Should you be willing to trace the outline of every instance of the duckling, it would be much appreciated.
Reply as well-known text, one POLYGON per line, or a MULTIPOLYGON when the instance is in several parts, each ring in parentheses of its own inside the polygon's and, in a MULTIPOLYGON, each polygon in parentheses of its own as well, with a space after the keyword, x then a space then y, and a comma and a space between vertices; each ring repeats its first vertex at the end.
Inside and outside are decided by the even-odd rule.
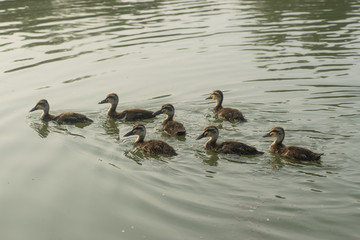
POLYGON ((231 141, 227 141, 219 144, 216 142, 218 138, 219 134, 218 128, 216 126, 210 125, 205 128, 203 133, 199 136, 198 136, 196 140, 197 140, 201 139, 205 137, 210 137, 210 139, 206 142, 204 146, 206 150, 210 150, 219 153, 235 154, 242 155, 251 155, 262 154, 264 153, 259 151, 254 147, 250 146, 241 142, 231 141))
POLYGON ((167 115, 167 118, 162 122, 163 128, 164 131, 168 134, 174 136, 181 136, 186 135, 186 131, 185 128, 182 123, 172 120, 175 112, 173 105, 169 104, 164 104, 159 111, 158 111, 152 114, 155 116, 156 116, 163 113, 167 115))
POLYGON ((216 100, 216 105, 213 109, 213 111, 216 115, 218 117, 225 120, 233 122, 246 122, 246 120, 243 115, 239 110, 231 108, 223 108, 222 105, 223 99, 224 99, 222 91, 218 90, 214 90, 211 95, 210 97, 206 98, 207 99, 211 99, 216 100))
POLYGON ((111 117, 110 118, 127 121, 135 121, 145 119, 153 118, 153 112, 151 111, 139 109, 128 109, 121 112, 117 112, 116 109, 119 100, 118 97, 119 96, 115 93, 111 93, 107 95, 105 99, 99 102, 98 104, 110 103, 111 105, 107 112, 107 116, 111 117))
POLYGON ((124 137, 130 136, 132 135, 136 135, 138 136, 135 142, 135 146, 140 149, 147 153, 154 154, 162 154, 170 156, 173 156, 178 155, 177 154, 173 147, 170 146, 170 145, 163 141, 159 140, 154 140, 144 141, 144 140, 146 133, 146 129, 144 125, 140 124, 136 124, 131 131, 124 135, 124 137))
POLYGON ((312 161, 319 160, 323 154, 324 153, 316 153, 309 150, 308 149, 295 146, 286 146, 282 143, 285 137, 285 132, 283 128, 281 127, 274 127, 265 135, 262 137, 274 137, 277 139, 271 144, 270 148, 270 152, 274 153, 282 157, 284 157, 292 160, 307 161, 312 161))
POLYGON ((86 123, 90 123, 94 121, 90 119, 84 115, 79 113, 69 112, 62 113, 57 115, 53 115, 49 113, 49 109, 50 109, 48 102, 46 99, 40 99, 36 104, 30 111, 31 112, 38 110, 42 110, 43 112, 41 116, 41 120, 46 121, 54 121, 58 123, 59 124, 65 124, 86 123))

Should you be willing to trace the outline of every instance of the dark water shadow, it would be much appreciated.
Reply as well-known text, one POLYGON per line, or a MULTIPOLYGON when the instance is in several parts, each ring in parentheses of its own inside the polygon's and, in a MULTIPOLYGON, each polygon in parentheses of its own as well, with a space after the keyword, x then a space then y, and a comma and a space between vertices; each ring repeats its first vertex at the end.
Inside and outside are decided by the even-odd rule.
POLYGON ((279 156, 272 153, 270 153, 270 158, 268 161, 268 162, 274 170, 283 168, 286 166, 291 166, 300 168, 308 166, 323 167, 322 162, 322 160, 312 161, 301 161, 293 160, 282 157, 279 156))
POLYGON ((205 152, 200 150, 196 150, 196 156, 197 154, 199 158, 203 160, 202 161, 205 165, 214 166, 218 166, 218 162, 219 158, 218 154, 214 153, 215 152, 207 151, 205 152))
POLYGON ((225 154, 219 153, 221 154, 208 150, 203 151, 199 150, 196 150, 196 156, 197 154, 204 164, 211 166, 218 166, 219 162, 217 161, 222 160, 224 160, 235 163, 244 164, 258 164, 257 162, 253 162, 247 161, 251 159, 259 156, 238 155, 234 154, 225 154))
POLYGON ((169 134, 168 134, 161 130, 162 131, 161 136, 165 138, 169 139, 173 138, 183 142, 187 141, 186 140, 186 135, 177 136, 173 136, 169 134))

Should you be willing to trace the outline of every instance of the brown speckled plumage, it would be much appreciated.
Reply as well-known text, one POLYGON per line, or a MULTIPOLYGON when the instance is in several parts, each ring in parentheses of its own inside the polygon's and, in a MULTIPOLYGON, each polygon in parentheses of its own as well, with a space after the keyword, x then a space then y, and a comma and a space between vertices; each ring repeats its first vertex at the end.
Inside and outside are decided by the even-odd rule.
POLYGON ((161 154, 170 156, 174 156, 177 155, 177 154, 173 147, 170 146, 170 145, 163 141, 159 140, 152 140, 146 141, 144 140, 146 133, 146 129, 144 125, 140 124, 136 124, 131 131, 124 135, 124 137, 130 136, 133 135, 137 135, 138 137, 134 143, 136 147, 143 150, 144 152, 157 155, 157 154, 161 154))
POLYGON ((211 99, 216 100, 216 105, 213 109, 213 111, 216 115, 218 118, 233 122, 246 122, 246 120, 243 115, 239 110, 232 108, 223 108, 222 105, 223 99, 224 99, 222 91, 218 90, 216 90, 212 92, 211 96, 206 99, 211 99))
POLYGON ((241 142, 233 141, 228 141, 221 143, 217 143, 217 139, 219 135, 219 132, 216 126, 214 126, 210 125, 205 128, 204 131, 197 139, 198 140, 205 137, 209 137, 210 139, 206 142, 204 146, 206 150, 210 150, 219 153, 233 154, 244 155, 249 155, 262 154, 264 153, 259 151, 254 147, 250 146, 241 142))
POLYGON ((84 123, 88 123, 93 122, 93 121, 84 115, 79 113, 69 112, 62 113, 57 115, 53 115, 49 113, 50 108, 47 100, 46 99, 42 99, 37 102, 37 103, 34 108, 33 108, 29 111, 32 112, 38 110, 42 110, 43 112, 41 116, 41 120, 46 121, 54 121, 58 123, 59 124, 67 124, 84 123))
POLYGON ((262 137, 274 137, 277 139, 271 144, 270 148, 270 152, 271 152, 280 156, 283 157, 293 160, 306 161, 312 161, 319 160, 323 154, 324 153, 317 153, 313 152, 310 150, 305 148, 294 146, 287 146, 282 143, 285 137, 285 132, 283 128, 281 127, 274 127, 265 135, 262 137))
POLYGON ((99 102, 99 104, 110 103, 111 105, 107 112, 107 116, 114 119, 126 121, 135 121, 145 119, 153 118, 153 112, 151 111, 140 109, 129 109, 118 112, 116 110, 118 103, 118 97, 116 93, 111 93, 107 95, 105 99, 99 102))
POLYGON ((181 136, 186 135, 186 131, 185 128, 182 123, 173 120, 173 118, 175 111, 173 105, 169 104, 164 104, 159 111, 156 112, 152 115, 156 116, 163 113, 167 115, 167 118, 162 122, 163 128, 164 131, 168 134, 174 136, 181 136))

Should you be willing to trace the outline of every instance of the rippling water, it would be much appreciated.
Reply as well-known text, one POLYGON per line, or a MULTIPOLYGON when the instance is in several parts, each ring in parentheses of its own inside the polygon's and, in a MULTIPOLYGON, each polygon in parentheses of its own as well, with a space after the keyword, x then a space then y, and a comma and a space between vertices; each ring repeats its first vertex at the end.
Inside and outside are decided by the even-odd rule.
POLYGON ((357 239, 360 233, 357 226, 360 219, 359 135, 360 65, 360 3, 354 0, 294 1, 287 0, 163 1, 71 1, 61 0, 14 1, 2 0, 0 4, 0 114, 0 151, 2 155, 0 163, 0 231, 0 239, 295 239, 357 239), (175 119, 184 123, 188 133, 185 139, 170 138, 161 132, 162 116, 143 122, 147 128, 147 139, 161 139, 174 146, 179 155, 171 158, 147 156, 133 147, 133 138, 121 137, 132 127, 132 123, 115 122, 105 117, 106 106, 96 104, 112 91, 118 93, 120 99, 119 110, 136 107, 158 111, 163 103, 171 103, 176 107, 175 119), (325 154, 320 163, 299 163, 279 158, 266 151, 272 141, 260 137, 275 125, 283 126, 287 133, 285 143, 306 147, 325 154), (263 156, 239 157, 208 152, 203 149, 204 141, 195 139, 210 123, 220 128, 220 141, 235 140, 246 142, 265 152, 263 156), (60 126, 39 121, 40 112, 27 113, 41 97, 49 101, 52 112, 77 111, 88 115, 95 122, 88 126, 60 126), (215 89, 222 89, 225 95, 224 106, 239 108, 249 121, 243 124, 233 124, 215 119, 211 110, 215 103, 204 99, 215 89))

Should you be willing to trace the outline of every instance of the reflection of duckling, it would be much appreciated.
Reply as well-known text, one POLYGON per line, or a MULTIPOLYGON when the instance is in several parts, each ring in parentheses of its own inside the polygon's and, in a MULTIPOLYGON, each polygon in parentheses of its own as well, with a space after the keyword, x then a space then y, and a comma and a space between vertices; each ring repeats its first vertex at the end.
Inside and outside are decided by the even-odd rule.
POLYGON ((34 122, 30 123, 30 127, 34 129, 38 134, 41 138, 45 138, 48 137, 49 133, 50 133, 49 126, 48 122, 42 121, 44 122, 40 123, 34 122))
POLYGON ((30 112, 32 112, 36 110, 43 110, 43 112, 41 116, 41 120, 46 121, 54 121, 60 124, 66 124, 85 123, 89 123, 94 121, 88 118, 84 115, 79 113, 69 112, 62 113, 57 115, 53 115, 49 113, 49 105, 47 101, 48 100, 42 99, 37 102, 37 103, 35 107, 30 110, 30 112))
POLYGON ((216 105, 213 109, 213 111, 216 115, 217 117, 233 122, 245 122, 246 120, 243 115, 239 110, 231 108, 224 108, 222 107, 223 97, 224 99, 222 91, 218 90, 214 90, 216 91, 213 91, 210 97, 209 97, 205 99, 211 99, 216 100, 216 105))
POLYGON ((152 115, 156 116, 163 113, 167 115, 167 118, 162 122, 163 128, 164 131, 170 135, 175 136, 181 136, 186 134, 186 132, 185 128, 182 123, 172 120, 175 112, 173 105, 169 104, 164 104, 159 111, 156 112, 152 115))
POLYGON ((102 125, 104 129, 106 134, 113 138, 117 140, 120 140, 120 135, 119 137, 120 131, 117 124, 119 123, 113 119, 109 118, 107 118, 106 121, 104 121, 102 125))
POLYGON ((196 139, 198 140, 205 137, 210 137, 210 138, 205 144, 205 149, 220 153, 234 154, 243 155, 248 155, 263 154, 263 152, 258 151, 256 148, 240 142, 232 141, 227 141, 219 144, 216 142, 218 138, 219 134, 219 132, 216 126, 207 126, 204 130, 204 132, 196 139))
POLYGON ((136 124, 131 131, 124 135, 124 137, 130 136, 132 135, 136 135, 138 136, 135 142, 135 146, 140 149, 141 149, 145 152, 152 154, 162 154, 172 156, 178 155, 175 151, 170 145, 163 141, 159 140, 154 140, 144 141, 144 140, 146 133, 146 129, 144 125, 140 124, 136 124))
POLYGON ((319 160, 322 154, 324 153, 315 153, 307 149, 299 147, 293 146, 286 146, 282 143, 285 137, 285 132, 283 128, 281 127, 274 127, 265 135, 262 137, 274 137, 277 139, 271 144, 270 148, 270 152, 274 153, 282 157, 284 157, 293 160, 297 160, 310 161, 319 160))
POLYGON ((105 99, 99 102, 99 104, 110 103, 111 105, 108 111, 107 112, 107 116, 108 116, 114 119, 129 121, 135 121, 144 119, 153 118, 153 112, 151 111, 139 109, 128 109, 121 112, 117 112, 116 109, 119 100, 117 94, 115 93, 111 93, 107 95, 105 99))

